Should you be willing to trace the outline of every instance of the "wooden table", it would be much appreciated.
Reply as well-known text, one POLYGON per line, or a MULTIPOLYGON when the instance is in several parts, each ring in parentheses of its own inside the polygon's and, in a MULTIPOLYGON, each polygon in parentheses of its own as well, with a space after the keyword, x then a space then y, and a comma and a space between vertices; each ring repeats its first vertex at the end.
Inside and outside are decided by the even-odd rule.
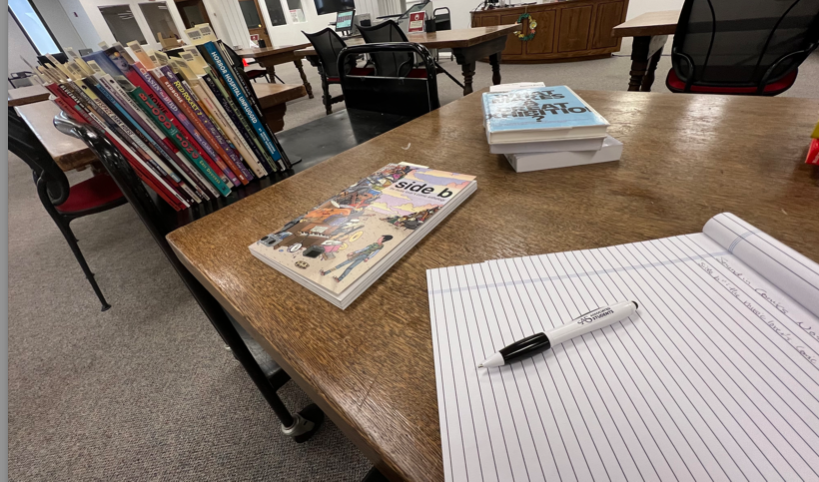
POLYGON ((286 102, 302 97, 306 95, 306 88, 302 85, 261 83, 252 83, 253 88, 259 100, 263 115, 267 124, 274 133, 283 130, 284 126, 284 116, 286 112, 286 102))
POLYGON ((610 133, 625 144, 621 162, 517 174, 503 157, 488 153, 479 93, 456 101, 171 233, 167 238, 184 264, 384 474, 396 480, 443 481, 442 456, 425 269, 502 258, 599 247, 701 231, 705 222, 715 214, 729 210, 812 259, 819 261, 816 207, 819 203, 819 169, 804 164, 809 134, 816 121, 819 100, 803 99, 580 91, 580 95, 611 122, 610 133), (477 175, 478 191, 343 312, 251 256, 248 245, 387 163, 403 161, 428 164, 435 168, 477 175))
POLYGON ((41 102, 15 107, 16 112, 27 124, 62 170, 66 172, 76 169, 81 170, 98 160, 95 155, 82 140, 65 134, 57 130, 53 123, 54 117, 61 113, 61 109, 51 101, 41 101, 41 102))
MULTIPOLYGON (((448 48, 452 50, 457 62, 461 66, 464 79, 464 96, 473 92, 472 86, 476 62, 481 59, 488 57, 493 71, 493 85, 501 83, 500 66, 501 53, 505 47, 508 34, 519 27, 515 25, 501 25, 463 29, 439 31, 430 33, 412 33, 407 35, 409 41, 421 44, 430 49, 441 49, 448 48)), ((295 52, 297 57, 307 57, 323 76, 314 47, 310 46, 295 52)), ((348 46, 365 44, 363 38, 353 38, 345 41, 348 46)))
POLYGON ((48 99, 50 92, 42 86, 34 84, 36 85, 17 88, 8 90, 8 107, 15 107, 44 101, 48 99))
POLYGON ((304 71, 301 58, 293 53, 298 50, 310 46, 310 42, 301 44, 277 46, 273 46, 261 48, 241 49, 236 51, 236 54, 243 58, 252 58, 257 60, 260 65, 269 71, 272 82, 275 82, 275 66, 293 61, 299 73, 308 96, 311 100, 314 97, 311 84, 309 82, 304 71))
POLYGON ((654 81, 655 70, 662 54, 663 48, 667 41, 668 36, 675 33, 680 11, 675 9, 670 11, 648 12, 614 27, 611 34, 615 37, 634 37, 633 41, 631 58, 632 62, 628 90, 649 92, 654 81))

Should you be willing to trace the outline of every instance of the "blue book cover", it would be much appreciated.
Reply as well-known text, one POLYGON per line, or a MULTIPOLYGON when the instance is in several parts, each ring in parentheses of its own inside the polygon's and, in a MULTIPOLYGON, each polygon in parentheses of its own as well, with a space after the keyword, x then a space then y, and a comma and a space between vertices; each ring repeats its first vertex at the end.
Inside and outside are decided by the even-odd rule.
POLYGON ((264 127, 251 106, 226 63, 214 42, 209 42, 203 45, 212 59, 217 70, 227 85, 228 89, 236 100, 242 111, 253 128, 256 132, 263 145, 275 162, 280 162, 281 155, 267 133, 264 127))
POLYGON ((570 129, 590 127, 604 127, 610 124, 567 86, 555 86, 551 87, 540 87, 516 90, 508 92, 483 93, 483 102, 486 128, 489 134, 513 131, 570 129))

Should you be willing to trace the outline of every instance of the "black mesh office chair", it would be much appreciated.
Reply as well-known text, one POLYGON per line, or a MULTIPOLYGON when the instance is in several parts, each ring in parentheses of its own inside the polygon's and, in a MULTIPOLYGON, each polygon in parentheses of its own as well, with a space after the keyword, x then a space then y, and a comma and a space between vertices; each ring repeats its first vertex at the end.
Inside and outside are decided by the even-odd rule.
POLYGON ((340 80, 347 108, 414 117, 420 116, 440 107, 434 62, 429 51, 418 43, 383 43, 353 46, 343 49, 338 60, 339 64, 343 64, 347 58, 363 54, 367 54, 374 57, 384 55, 393 55, 397 58, 417 56, 425 68, 415 70, 426 75, 421 76, 389 75, 356 75, 352 72, 340 72, 340 80))
MULTIPOLYGON (((414 69, 415 58, 412 51, 386 52, 371 53, 370 56, 375 67, 375 75, 383 76, 404 77, 408 76, 415 77, 423 77, 427 75, 414 69)), ((394 20, 388 20, 371 27, 358 27, 366 43, 409 42, 407 37, 394 20)), ((433 72, 442 72, 462 88, 465 86, 433 60, 433 72)))
POLYGON ((66 176, 39 140, 22 119, 9 108, 8 119, 9 124, 8 143, 8 150, 19 157, 31 168, 38 195, 42 204, 63 235, 102 305, 102 311, 106 311, 110 306, 105 299, 79 247, 78 242, 70 226, 71 220, 112 209, 126 203, 126 199, 108 174, 102 173, 74 185, 70 185, 66 176))
MULTIPOLYGON (((330 95, 329 84, 339 84, 340 80, 338 59, 341 51, 346 47, 346 43, 330 27, 318 32, 310 34, 303 32, 315 49, 319 62, 318 68, 322 83, 323 99, 327 115, 332 114, 332 104, 344 101, 343 95, 334 97, 330 95)), ((343 70, 351 71, 355 70, 358 75, 365 75, 373 70, 355 68, 355 57, 348 57, 343 70)))
POLYGON ((759 95, 778 95, 792 86, 796 78, 799 66, 816 47, 819 40, 819 0, 686 0, 681 12, 672 48, 672 68, 665 83, 672 92, 759 95))

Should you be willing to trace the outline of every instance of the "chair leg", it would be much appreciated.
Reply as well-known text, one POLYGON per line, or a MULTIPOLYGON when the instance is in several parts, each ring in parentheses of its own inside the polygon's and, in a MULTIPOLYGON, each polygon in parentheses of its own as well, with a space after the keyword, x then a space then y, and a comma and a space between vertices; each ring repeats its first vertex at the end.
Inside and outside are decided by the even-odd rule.
POLYGON ((88 266, 80 249, 76 238, 67 221, 64 223, 60 220, 54 219, 56 224, 57 224, 81 267, 85 275, 102 305, 101 311, 106 311, 111 307, 105 299, 96 281, 93 273, 88 266))
POLYGON ((332 112, 332 99, 330 93, 329 87, 329 83, 326 78, 327 77, 322 76, 323 101, 325 106, 326 111, 326 115, 330 115, 332 112))

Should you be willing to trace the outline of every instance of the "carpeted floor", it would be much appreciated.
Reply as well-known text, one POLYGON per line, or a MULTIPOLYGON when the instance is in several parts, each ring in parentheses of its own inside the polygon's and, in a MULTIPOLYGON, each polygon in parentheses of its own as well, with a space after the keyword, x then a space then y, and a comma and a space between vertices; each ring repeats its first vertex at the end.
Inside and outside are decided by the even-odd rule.
MULTIPOLYGON (((9 165, 9 477, 14 481, 169 480, 214 481, 359 481, 371 465, 330 421, 308 444, 297 445, 280 435, 276 418, 239 365, 227 350, 128 205, 75 222, 73 227, 89 263, 113 309, 104 313, 64 240, 38 201, 28 167, 10 154, 9 165)), ((543 80, 549 85, 567 84, 576 89, 625 90, 630 62, 625 56, 596 61, 542 65, 502 65, 504 82, 543 80)), ((815 55, 802 66, 797 84, 785 96, 819 97, 819 58, 815 55)), ((287 129, 325 115, 319 97, 290 102, 285 119, 287 129)), ((298 409, 310 402, 292 382, 280 392, 287 406, 298 409)), ((460 98, 460 89, 445 77, 439 75, 439 91, 442 104, 460 98)), ((478 64, 475 90, 489 85, 491 73, 488 64, 478 64)), ((666 92, 663 80, 671 62, 663 57, 654 91, 666 92)), ((298 74, 291 64, 277 68, 285 82, 298 83, 298 74)), ((316 93, 320 96, 320 84, 314 68, 305 66, 316 93)), ((442 65, 458 76, 458 65, 444 60, 442 65)), ((86 175, 74 172, 70 178, 74 183, 86 175)))

